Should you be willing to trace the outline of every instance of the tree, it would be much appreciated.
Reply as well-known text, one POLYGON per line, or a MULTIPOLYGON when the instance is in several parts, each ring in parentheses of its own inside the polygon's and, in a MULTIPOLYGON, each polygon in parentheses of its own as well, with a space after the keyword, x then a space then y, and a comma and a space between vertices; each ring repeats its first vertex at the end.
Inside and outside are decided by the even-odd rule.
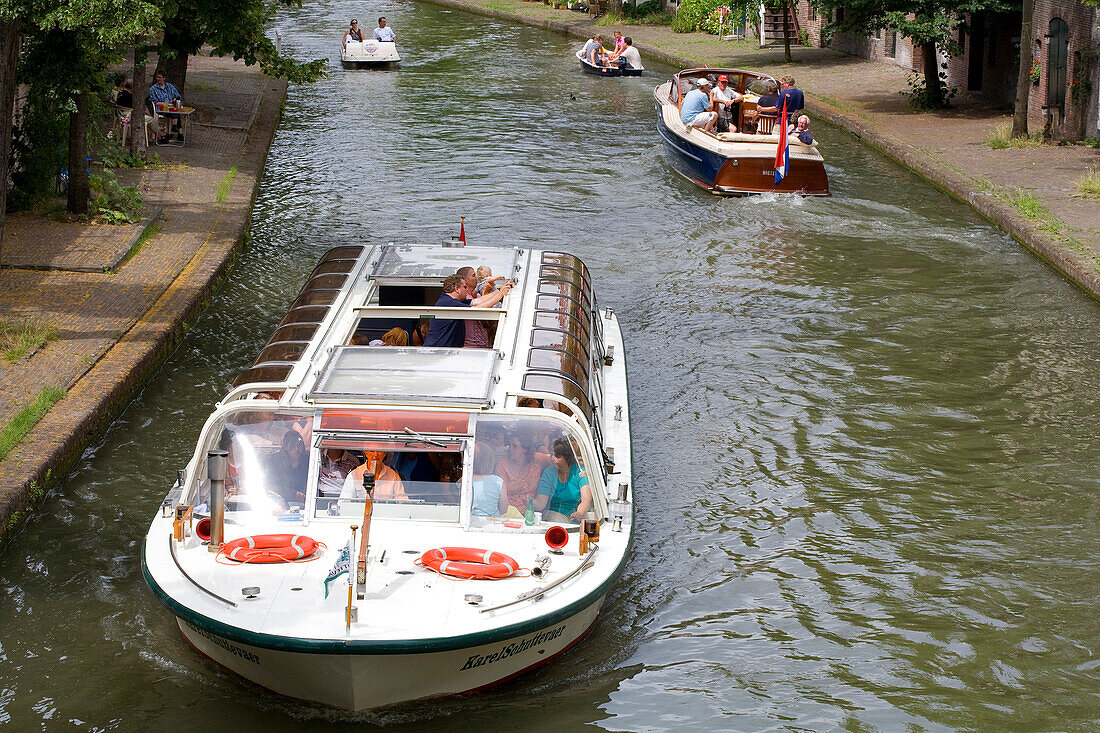
POLYGON ((20 48, 20 21, 15 18, 0 18, 0 235, 1 237, 6 219, 9 159, 11 147, 12 123, 17 84, 16 78, 20 48))
POLYGON ((222 0, 166 0, 164 9, 165 21, 164 37, 157 66, 182 93, 185 87, 188 57, 196 52, 205 44, 211 44, 214 55, 229 55, 250 65, 258 64, 264 73, 298 83, 313 81, 323 73, 324 59, 302 62, 281 55, 265 31, 277 6, 301 7, 301 0, 235 0, 227 3, 222 0))
POLYGON ((1032 63, 1033 23, 1034 0, 1023 0, 1022 7, 1018 75, 1011 138, 1028 137, 1028 112, 1031 82, 1030 72, 1032 63))
POLYGON ((957 27, 965 24, 964 16, 978 12, 1006 12, 1020 9, 1020 0, 815 0, 822 11, 840 11, 839 17, 830 24, 830 30, 869 34, 884 28, 893 28, 921 49, 924 83, 922 105, 933 109, 945 106, 947 99, 940 75, 939 50, 949 54, 958 53, 959 47, 955 35, 957 27))

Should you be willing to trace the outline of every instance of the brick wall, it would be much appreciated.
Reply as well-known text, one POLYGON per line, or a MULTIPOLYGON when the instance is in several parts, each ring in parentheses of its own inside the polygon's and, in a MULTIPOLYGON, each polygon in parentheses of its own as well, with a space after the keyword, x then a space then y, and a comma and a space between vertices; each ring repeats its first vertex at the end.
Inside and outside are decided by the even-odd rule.
POLYGON ((1032 57, 1040 59, 1040 77, 1038 83, 1032 85, 1029 100, 1029 126, 1034 130, 1042 130, 1056 139, 1074 139, 1096 135, 1096 95, 1100 80, 1097 69, 1097 52, 1100 42, 1096 32, 1097 10, 1072 0, 1035 0, 1032 57), (1068 44, 1066 59, 1064 109, 1060 111, 1057 106, 1048 108, 1047 104, 1052 82, 1050 64, 1052 46, 1051 23, 1055 18, 1064 21, 1068 29, 1068 44), (1069 87, 1075 79, 1087 81, 1093 90, 1088 99, 1075 101, 1069 87))

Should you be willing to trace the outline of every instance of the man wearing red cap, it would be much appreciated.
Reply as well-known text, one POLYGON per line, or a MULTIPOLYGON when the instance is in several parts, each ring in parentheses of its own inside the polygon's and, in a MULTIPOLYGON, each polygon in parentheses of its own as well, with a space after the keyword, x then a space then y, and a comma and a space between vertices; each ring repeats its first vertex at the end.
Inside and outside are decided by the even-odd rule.
POLYGON ((737 132, 736 122, 737 118, 735 106, 743 100, 743 96, 728 84, 728 76, 724 74, 718 76, 716 89, 712 93, 712 97, 715 103, 718 114, 718 131, 723 132, 737 132))

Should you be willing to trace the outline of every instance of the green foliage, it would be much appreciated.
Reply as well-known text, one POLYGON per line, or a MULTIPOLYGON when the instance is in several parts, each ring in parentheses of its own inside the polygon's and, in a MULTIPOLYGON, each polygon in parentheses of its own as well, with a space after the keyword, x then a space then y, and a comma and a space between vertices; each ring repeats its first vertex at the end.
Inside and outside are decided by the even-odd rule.
POLYGON ((220 204, 224 202, 228 195, 229 190, 237 174, 237 167, 234 165, 218 184, 216 195, 216 201, 220 204))
POLYGON ((47 386, 43 388, 34 401, 29 405, 25 407, 6 425, 0 431, 0 461, 4 460, 14 448, 25 438, 27 434, 40 420, 51 407, 65 395, 65 391, 56 387, 47 386))
POLYGON ((1078 182, 1077 187, 1078 193, 1087 198, 1096 198, 1100 197, 1100 170, 1090 169, 1084 178, 1078 182))
POLYGON ((909 92, 901 92, 909 98, 909 105, 914 111, 919 112, 935 111, 948 106, 950 101, 957 93, 958 89, 947 84, 947 65, 943 64, 938 74, 940 83, 940 90, 938 96, 934 91, 929 89, 927 83, 927 75, 912 74, 907 79, 909 92))
POLYGON ((727 4, 722 0, 684 0, 680 4, 672 23, 671 27, 674 32, 682 33, 693 32, 702 28, 711 12, 718 7, 727 4))
POLYGON ((986 142, 990 148, 995 149, 1041 147, 1043 143, 1042 136, 1038 134, 1013 138, 1011 134, 1013 125, 1009 122, 1005 122, 992 128, 986 142))
POLYGON ((90 207, 101 221, 108 224, 123 224, 134 223, 139 220, 143 202, 141 195, 134 188, 120 185, 112 171, 104 169, 101 174, 90 175, 91 198, 90 207))
POLYGON ((7 319, 0 319, 0 353, 6 361, 11 362, 17 361, 34 348, 57 338, 57 331, 54 327, 31 320, 20 321, 7 319))
POLYGON ((673 16, 665 12, 657 0, 648 0, 637 5, 623 3, 621 13, 610 11, 596 20, 596 25, 611 27, 626 25, 668 25, 673 22, 673 16))

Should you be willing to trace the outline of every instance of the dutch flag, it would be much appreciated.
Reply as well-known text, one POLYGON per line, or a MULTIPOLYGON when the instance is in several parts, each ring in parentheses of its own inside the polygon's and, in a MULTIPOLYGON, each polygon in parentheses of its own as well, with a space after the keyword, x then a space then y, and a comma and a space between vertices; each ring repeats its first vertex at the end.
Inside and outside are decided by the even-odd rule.
POLYGON ((779 122, 780 127, 779 132, 779 139, 774 166, 774 182, 777 186, 783 179, 789 170, 789 150, 787 136, 787 98, 784 97, 782 110, 779 122))

